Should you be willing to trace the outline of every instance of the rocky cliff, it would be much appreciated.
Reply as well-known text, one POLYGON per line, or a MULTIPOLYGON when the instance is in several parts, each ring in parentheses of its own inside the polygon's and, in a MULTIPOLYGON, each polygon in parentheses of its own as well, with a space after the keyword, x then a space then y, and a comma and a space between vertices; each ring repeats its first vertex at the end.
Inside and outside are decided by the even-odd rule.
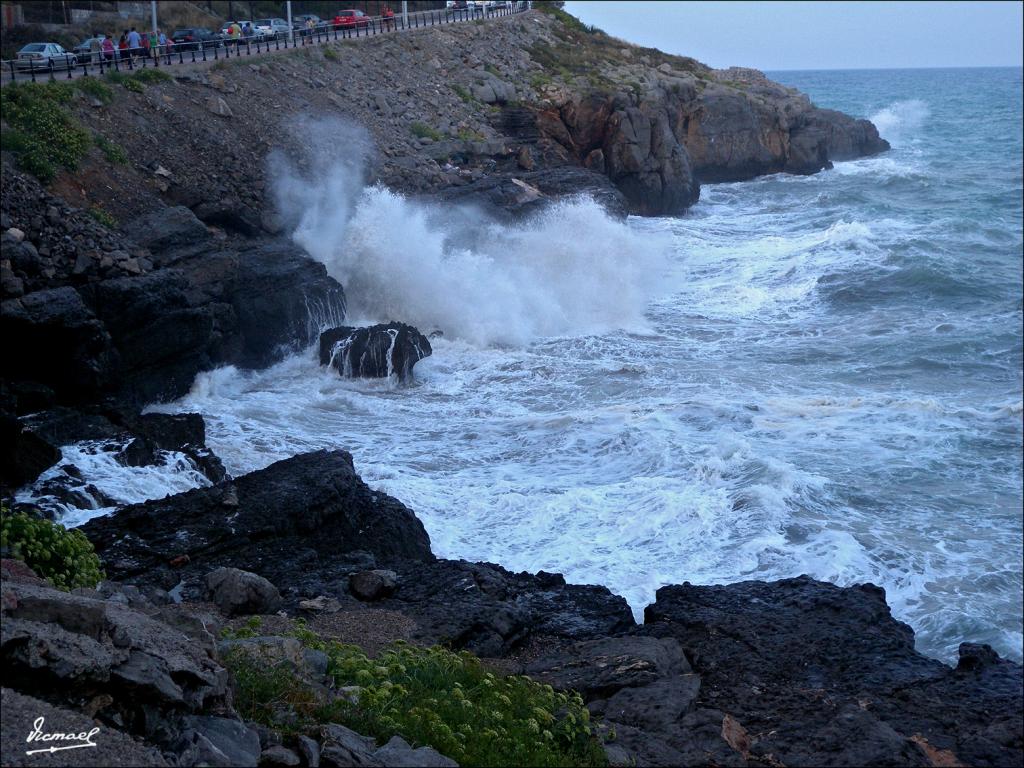
POLYGON ((113 163, 94 149, 78 172, 60 175, 53 186, 67 201, 84 208, 99 207, 123 222, 165 205, 185 205, 204 223, 246 235, 282 231, 273 192, 279 168, 266 162, 275 149, 300 157, 326 173, 359 172, 357 159, 366 157, 365 177, 404 192, 481 201, 498 210, 531 211, 537 198, 585 192, 605 201, 613 210, 655 215, 681 213, 698 198, 700 183, 739 180, 774 172, 813 173, 836 161, 881 152, 889 147, 869 122, 815 107, 806 96, 773 82, 752 69, 713 70, 693 60, 634 46, 583 26, 567 14, 535 11, 493 21, 414 30, 407 34, 352 40, 261 57, 254 56, 167 69, 173 79, 130 90, 115 86, 112 99, 77 91, 70 107, 82 125, 125 153, 127 165, 113 163))

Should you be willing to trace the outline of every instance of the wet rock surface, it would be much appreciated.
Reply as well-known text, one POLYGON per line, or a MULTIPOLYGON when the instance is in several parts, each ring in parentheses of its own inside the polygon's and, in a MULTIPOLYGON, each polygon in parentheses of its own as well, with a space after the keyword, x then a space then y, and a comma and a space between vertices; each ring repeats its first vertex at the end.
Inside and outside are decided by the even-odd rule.
POLYGON ((91 521, 82 528, 106 563, 108 575, 151 583, 167 580, 175 582, 201 565, 205 574, 215 564, 239 568, 267 577, 280 589, 299 575, 287 576, 295 567, 294 555, 308 550, 328 557, 359 550, 383 557, 404 557, 425 560, 432 559, 427 534, 412 512, 396 500, 365 485, 355 472, 350 454, 342 451, 320 451, 293 457, 230 482, 124 508, 114 516, 91 521), (172 572, 169 562, 187 556, 191 563, 172 572))
POLYGON ((413 376, 413 366, 420 360, 432 354, 432 349, 429 340, 414 327, 403 323, 392 322, 363 328, 343 327, 329 329, 319 335, 319 357, 321 365, 327 365, 335 369, 345 378, 391 378, 399 382, 409 382, 413 376))

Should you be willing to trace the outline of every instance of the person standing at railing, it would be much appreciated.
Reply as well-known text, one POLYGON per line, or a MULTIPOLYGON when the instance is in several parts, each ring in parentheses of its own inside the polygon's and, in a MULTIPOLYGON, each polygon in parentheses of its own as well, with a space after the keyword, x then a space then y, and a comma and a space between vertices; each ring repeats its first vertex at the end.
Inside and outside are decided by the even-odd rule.
POLYGON ((127 36, 129 54, 133 62, 139 56, 143 54, 142 38, 136 29, 133 26, 127 36))
POLYGON ((312 18, 308 17, 305 23, 307 36, 312 36, 314 33, 316 25, 312 18))
POLYGON ((394 12, 389 6, 385 6, 382 14, 386 30, 391 31, 394 27, 394 12))
POLYGON ((128 31, 125 29, 120 38, 118 44, 119 57, 123 62, 128 56, 128 51, 129 47, 128 40, 128 31))
POLYGON ((242 32, 241 27, 237 21, 233 21, 229 29, 229 34, 231 42, 237 47, 238 42, 242 32))
POLYGON ((157 32, 159 49, 158 47, 159 54, 166 54, 170 52, 168 47, 169 43, 168 39, 166 35, 163 31, 158 29, 157 32))
POLYGON ((115 54, 115 47, 111 36, 108 34, 104 36, 101 46, 104 58, 108 64, 113 62, 115 54))
POLYGON ((93 32, 93 35, 89 41, 89 59, 90 63, 99 63, 101 46, 101 39, 98 33, 93 32))

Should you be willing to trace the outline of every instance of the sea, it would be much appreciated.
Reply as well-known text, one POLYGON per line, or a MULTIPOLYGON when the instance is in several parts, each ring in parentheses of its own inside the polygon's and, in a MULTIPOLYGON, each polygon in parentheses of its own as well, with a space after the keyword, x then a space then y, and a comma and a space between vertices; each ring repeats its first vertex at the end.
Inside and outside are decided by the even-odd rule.
MULTIPOLYGON (((474 209, 431 206, 363 183, 349 159, 308 179, 279 158, 274 166, 278 201, 289 213, 295 239, 344 283, 352 322, 403 320, 435 335, 432 356, 415 366, 415 383, 343 380, 307 350, 261 372, 223 368, 200 375, 186 398, 151 409, 204 414, 209 444, 235 475, 320 447, 349 450, 363 479, 409 505, 424 522, 438 556, 494 562, 513 570, 562 572, 570 582, 604 585, 628 600, 639 620, 660 586, 674 583, 719 584, 807 575, 843 586, 869 581, 884 588, 894 615, 914 627, 919 651, 953 663, 960 642, 986 643, 1018 662, 1022 656, 1022 248, 1022 69, 1008 68, 774 72, 770 77, 807 93, 816 104, 873 120, 893 150, 809 176, 772 175, 751 181, 703 186, 699 202, 682 217, 611 219, 591 200, 569 200, 516 227, 493 222, 474 209)), ((101 446, 80 444, 64 451, 97 487, 122 503, 161 496, 205 482, 184 457, 170 454, 161 468, 121 468, 101 446)), ((70 526, 112 509, 57 509, 70 526)), ((47 503, 37 488, 21 495, 47 503)))

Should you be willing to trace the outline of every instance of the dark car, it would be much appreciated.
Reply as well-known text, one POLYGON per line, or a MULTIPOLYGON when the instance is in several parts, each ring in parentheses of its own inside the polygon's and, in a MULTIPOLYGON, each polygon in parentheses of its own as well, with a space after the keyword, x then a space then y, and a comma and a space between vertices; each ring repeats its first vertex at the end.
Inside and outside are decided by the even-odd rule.
POLYGON ((319 25, 322 23, 320 17, 314 14, 302 14, 296 17, 293 17, 293 29, 304 33, 307 29, 307 22, 312 21, 314 27, 319 25))
POLYGON ((348 29, 360 27, 367 27, 370 23, 370 19, 362 10, 349 9, 338 11, 333 20, 333 24, 335 28, 348 29))
POLYGON ((196 50, 202 47, 218 47, 223 40, 220 35, 207 28, 185 28, 183 29, 175 30, 171 37, 176 49, 181 50, 196 50))

